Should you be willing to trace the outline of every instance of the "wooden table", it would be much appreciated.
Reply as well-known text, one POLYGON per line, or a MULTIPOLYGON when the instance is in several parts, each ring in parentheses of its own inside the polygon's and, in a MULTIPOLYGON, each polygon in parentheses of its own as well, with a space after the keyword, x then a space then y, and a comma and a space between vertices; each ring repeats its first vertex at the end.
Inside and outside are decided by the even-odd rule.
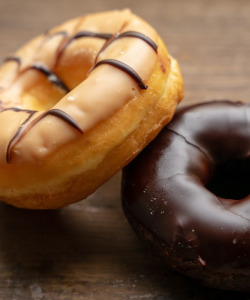
MULTIPOLYGON (((182 300, 189 299, 250 299, 249 295, 212 290, 202 287, 198 284, 168 270, 143 246, 129 226, 123 214, 120 199, 120 182, 121 174, 119 173, 86 200, 56 211, 26 211, 0 204, 0 300, 37 300, 126 299, 182 300)), ((101 10, 128 7, 151 23, 159 32, 168 46, 169 51, 179 60, 185 83, 185 104, 212 99, 241 99, 250 100, 250 2, 246 0, 193 0, 189 1, 181 0, 136 0, 94 0, 90 1, 70 0, 38 0, 0 0, 0 58, 3 59, 30 38, 63 21, 81 14, 101 10)))

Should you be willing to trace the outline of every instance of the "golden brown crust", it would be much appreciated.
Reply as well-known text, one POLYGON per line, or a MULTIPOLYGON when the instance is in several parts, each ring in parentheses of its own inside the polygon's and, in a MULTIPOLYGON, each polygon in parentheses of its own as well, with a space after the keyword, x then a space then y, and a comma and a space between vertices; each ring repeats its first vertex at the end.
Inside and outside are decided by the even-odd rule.
MULTIPOLYGON (((177 61, 169 55, 160 37, 149 27, 148 32, 153 35, 158 48, 157 53, 149 53, 157 58, 149 77, 144 79, 148 87, 145 91, 138 89, 133 81, 126 84, 132 86, 132 96, 119 108, 106 118, 99 121, 93 126, 82 134, 78 134, 76 130, 71 134, 74 138, 63 144, 37 162, 17 159, 15 154, 19 152, 18 144, 12 154, 13 164, 1 164, 0 183, 0 199, 15 206, 34 209, 52 209, 64 206, 82 199, 86 197, 134 158, 158 133, 164 125, 168 123, 172 118, 178 103, 183 98, 183 82, 177 61), (12 177, 15 172, 15 178, 12 177)), ((103 71, 111 72, 112 66, 102 66, 103 71)), ((63 128, 66 135, 68 131, 73 132, 71 128, 63 128)), ((147 25, 143 22, 141 27, 144 32, 147 25)), ((148 45, 140 45, 140 47, 148 47, 148 45)), ((122 43, 116 47, 123 47, 122 43)), ((48 116, 53 120, 54 116, 48 116)))

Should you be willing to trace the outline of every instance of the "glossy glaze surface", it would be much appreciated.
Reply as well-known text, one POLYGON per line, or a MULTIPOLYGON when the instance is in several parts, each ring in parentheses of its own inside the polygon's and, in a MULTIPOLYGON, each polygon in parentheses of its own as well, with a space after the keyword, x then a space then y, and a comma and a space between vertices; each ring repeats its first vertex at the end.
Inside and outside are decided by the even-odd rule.
MULTIPOLYGON (((1 143, 0 152, 0 164, 42 160, 61 147, 77 139, 79 135, 75 130, 70 131, 64 126, 72 126, 82 133, 91 130, 98 124, 111 116, 129 101, 135 98, 141 90, 146 90, 148 81, 158 60, 157 45, 158 41, 157 34, 152 27, 135 15, 128 8, 120 11, 112 11, 86 15, 66 22, 37 37, 26 44, 13 55, 4 59, 0 72, 0 127, 9 127, 9 132, 4 136, 0 136, 1 143), (44 109, 43 101, 33 99, 32 89, 36 88, 41 80, 45 80, 42 91, 48 89, 62 96, 58 101, 50 100, 54 105, 48 109, 44 109), (65 134, 52 137, 44 133, 50 131, 51 126, 59 132, 63 130, 65 134), (33 103, 38 104, 39 109, 32 107, 33 103), (9 125, 9 114, 13 120, 9 125), (71 77, 78 77, 76 83, 71 77), (75 67, 72 61, 78 61, 75 67), (18 107, 18 116, 15 112, 18 107), (137 53, 141 54, 137 58, 137 53), (80 75, 76 76, 78 71, 80 75), (8 116, 4 116, 7 112, 8 116)), ((44 98, 54 97, 48 93, 44 98)))
POLYGON ((250 157, 250 105, 239 102, 221 101, 200 104, 180 110, 174 119, 160 134, 155 141, 124 170, 123 181, 123 201, 126 211, 140 224, 161 243, 165 256, 174 256, 182 261, 173 267, 184 272, 188 269, 196 269, 201 268, 201 270, 222 273, 229 272, 246 276, 250 276, 250 157), (238 179, 245 189, 243 194, 235 192, 230 199, 224 198, 213 193, 216 183, 215 181, 211 187, 211 182, 218 170, 223 164, 227 166, 227 172, 231 174, 231 180, 237 182, 238 179), (234 173, 234 169, 245 175, 244 182, 239 175, 234 173), (235 164, 240 166, 235 169, 235 164))

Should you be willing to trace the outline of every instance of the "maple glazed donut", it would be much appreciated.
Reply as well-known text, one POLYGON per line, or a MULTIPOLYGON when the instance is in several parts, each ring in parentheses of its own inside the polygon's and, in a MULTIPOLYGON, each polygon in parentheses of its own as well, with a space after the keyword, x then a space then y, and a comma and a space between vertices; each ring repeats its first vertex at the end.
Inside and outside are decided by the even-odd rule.
POLYGON ((182 108, 175 115, 174 119, 166 126, 152 143, 128 165, 124 169, 122 183, 122 198, 124 211, 132 226, 140 237, 149 243, 171 268, 198 280, 208 286, 223 289, 250 291, 250 116, 250 103, 226 101, 212 101, 182 108))
POLYGON ((182 98, 183 88, 182 79, 177 61, 170 56, 162 40, 151 26, 128 10, 121 10, 89 14, 69 21, 30 41, 12 56, 6 58, 0 69, 0 125, 1 129, 0 140, 0 200, 18 207, 37 209, 51 209, 61 207, 85 198, 138 154, 146 144, 154 138, 160 130, 172 117, 178 103, 182 98))

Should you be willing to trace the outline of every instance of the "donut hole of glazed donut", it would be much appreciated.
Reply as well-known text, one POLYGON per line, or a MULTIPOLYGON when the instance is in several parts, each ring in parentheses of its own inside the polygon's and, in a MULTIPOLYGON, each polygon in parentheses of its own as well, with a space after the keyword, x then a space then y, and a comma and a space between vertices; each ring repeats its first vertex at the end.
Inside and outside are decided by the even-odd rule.
POLYGON ((35 81, 33 85, 28 87, 24 90, 20 96, 20 103, 24 109, 28 109, 40 111, 48 110, 52 108, 55 104, 61 100, 61 99, 66 93, 64 90, 58 87, 51 82, 47 80, 45 76, 41 74, 34 74, 38 72, 34 70, 30 70, 31 75, 35 76, 35 81))
POLYGON ((231 199, 238 200, 242 199, 246 197, 250 194, 250 184, 249 180, 250 176, 250 158, 246 159, 232 159, 222 163, 218 164, 215 168, 214 174, 211 179, 207 185, 207 189, 209 190, 217 196, 226 199, 231 199))
MULTIPOLYGON (((18 76, 12 85, 12 88, 5 91, 1 93, 1 99, 6 99, 8 103, 10 98, 13 102, 13 106, 19 106, 25 109, 40 111, 45 111, 50 109, 57 103, 61 100, 61 98, 69 91, 65 88, 58 85, 60 84, 56 84, 52 81, 54 80, 53 73, 46 74, 47 70, 42 68, 44 67, 38 65, 37 68, 43 69, 40 71, 33 67, 28 68, 18 76)), ((12 66, 15 75, 16 69, 17 62, 14 60, 10 60, 3 66, 12 66)), ((8 82, 6 85, 8 86, 8 82)), ((0 78, 1 80, 1 73, 0 78)))

